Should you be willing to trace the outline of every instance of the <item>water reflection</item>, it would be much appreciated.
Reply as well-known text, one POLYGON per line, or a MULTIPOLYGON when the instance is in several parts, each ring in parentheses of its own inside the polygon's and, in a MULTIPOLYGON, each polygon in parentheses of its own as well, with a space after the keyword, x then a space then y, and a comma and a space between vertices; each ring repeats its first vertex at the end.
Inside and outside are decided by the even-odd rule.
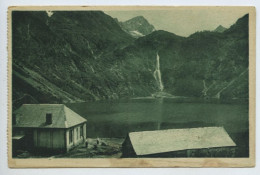
POLYGON ((157 109, 158 113, 157 115, 159 116, 158 119, 157 130, 160 130, 161 128, 161 124, 163 120, 164 119, 162 119, 164 115, 163 114, 163 109, 162 111, 163 106, 163 102, 164 98, 160 98, 156 99, 156 100, 158 107, 158 111, 157 109))

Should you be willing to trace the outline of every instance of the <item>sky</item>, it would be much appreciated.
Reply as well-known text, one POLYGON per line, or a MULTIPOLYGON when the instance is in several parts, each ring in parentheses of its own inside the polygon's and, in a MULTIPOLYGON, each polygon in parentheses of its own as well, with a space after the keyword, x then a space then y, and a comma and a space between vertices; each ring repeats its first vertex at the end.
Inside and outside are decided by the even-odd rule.
POLYGON ((224 27, 228 28, 237 21, 237 19, 243 16, 248 13, 245 9, 235 9, 225 8, 227 9, 213 8, 196 9, 186 8, 179 9, 175 9, 155 10, 132 10, 114 11, 116 10, 110 11, 103 11, 107 14, 114 18, 116 18, 120 21, 125 21, 134 17, 138 16, 142 16, 146 18, 150 24, 154 25, 156 30, 163 30, 174 33, 181 36, 188 36, 198 31, 209 30, 214 30, 220 25, 224 26, 224 27))

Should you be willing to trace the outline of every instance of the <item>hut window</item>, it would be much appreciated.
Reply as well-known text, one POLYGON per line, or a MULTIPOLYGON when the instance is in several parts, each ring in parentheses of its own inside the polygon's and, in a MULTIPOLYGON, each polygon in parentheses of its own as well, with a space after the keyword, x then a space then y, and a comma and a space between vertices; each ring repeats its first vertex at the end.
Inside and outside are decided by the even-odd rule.
POLYGON ((80 138, 83 137, 83 126, 80 126, 80 138))
POLYGON ((77 134, 76 132, 77 136, 77 140, 78 140, 79 134, 79 128, 76 128, 77 134))
POLYGON ((69 143, 72 143, 73 139, 73 130, 70 130, 69 133, 69 143))
POLYGON ((51 113, 47 113, 46 116, 46 124, 52 124, 52 114, 51 113))

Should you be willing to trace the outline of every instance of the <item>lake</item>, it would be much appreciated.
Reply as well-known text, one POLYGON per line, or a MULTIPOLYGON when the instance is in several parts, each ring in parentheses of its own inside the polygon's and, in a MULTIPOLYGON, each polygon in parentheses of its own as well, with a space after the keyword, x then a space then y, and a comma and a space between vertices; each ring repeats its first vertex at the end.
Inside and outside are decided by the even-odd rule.
POLYGON ((93 138, 97 137, 116 138, 122 138, 126 137, 127 133, 133 131, 158 130, 163 129, 184 128, 188 128, 212 126, 223 126, 238 147, 236 157, 248 157, 249 130, 248 132, 249 125, 248 120, 248 102, 234 101, 222 102, 216 99, 209 100, 186 98, 172 98, 174 99, 160 98, 156 99, 152 98, 140 99, 105 101, 75 103, 65 104, 70 108, 88 120, 87 125, 87 137, 93 138))

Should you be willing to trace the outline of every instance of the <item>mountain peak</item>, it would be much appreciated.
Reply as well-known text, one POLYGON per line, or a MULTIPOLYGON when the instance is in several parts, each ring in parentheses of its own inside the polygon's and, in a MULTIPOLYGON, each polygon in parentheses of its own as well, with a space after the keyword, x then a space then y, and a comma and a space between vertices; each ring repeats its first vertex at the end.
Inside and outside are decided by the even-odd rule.
POLYGON ((123 30, 130 34, 134 37, 137 38, 147 35, 151 33, 156 30, 155 29, 154 26, 149 23, 143 16, 137 16, 135 17, 130 19, 124 22, 120 22, 120 26, 121 26, 123 30))
POLYGON ((227 28, 226 28, 221 25, 220 25, 213 31, 215 32, 219 32, 220 33, 224 32, 227 28))
POLYGON ((142 16, 137 16, 135 17, 130 19, 124 22, 130 21, 137 20, 143 21, 145 21, 149 22, 142 16))

